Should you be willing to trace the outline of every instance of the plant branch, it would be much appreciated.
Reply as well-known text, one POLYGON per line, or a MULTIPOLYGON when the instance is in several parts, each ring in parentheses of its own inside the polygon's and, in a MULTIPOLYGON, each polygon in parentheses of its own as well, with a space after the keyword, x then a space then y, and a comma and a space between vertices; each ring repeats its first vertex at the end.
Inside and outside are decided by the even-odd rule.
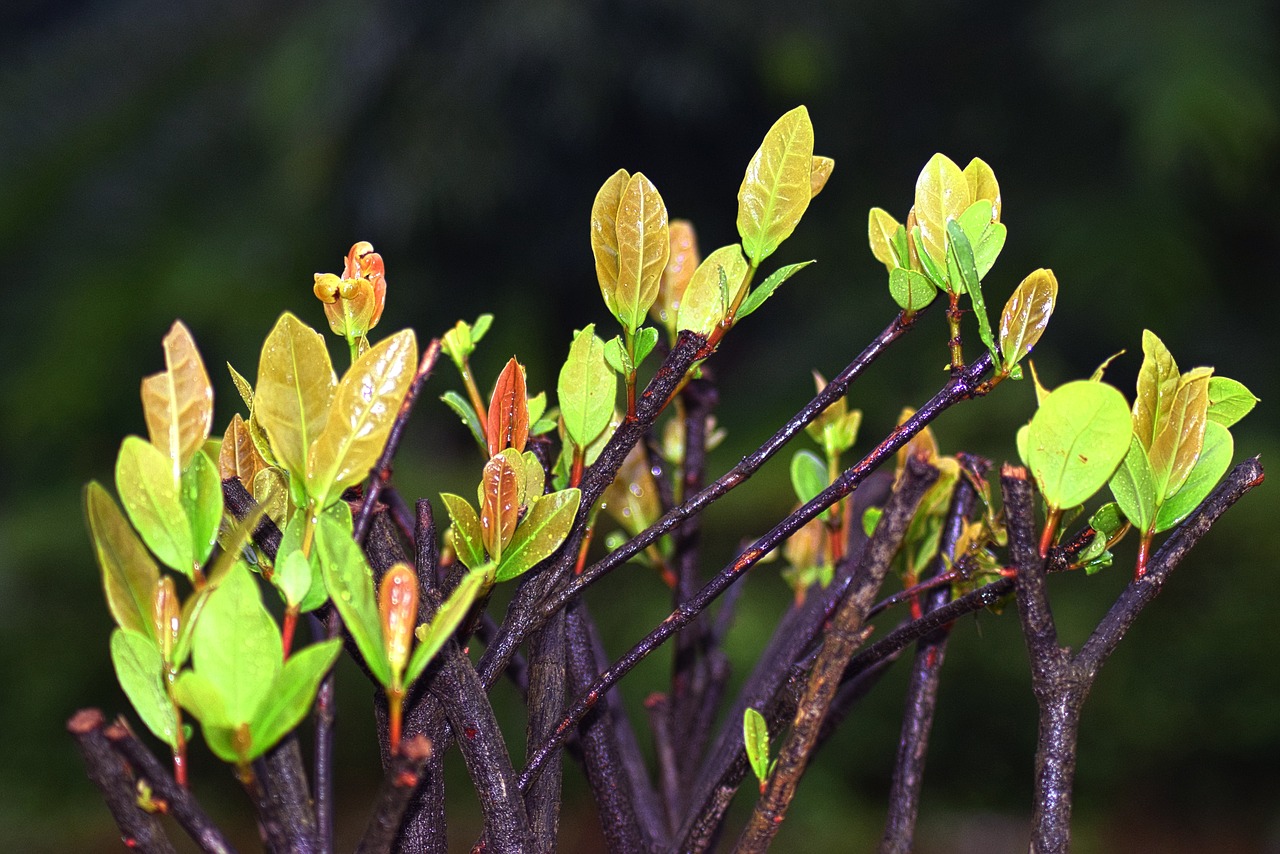
MULTIPOLYGON (((407 808, 420 784, 432 752, 430 741, 420 734, 403 739, 398 752, 385 769, 383 786, 374 813, 356 850, 357 854, 390 854, 398 840, 399 830, 407 808)), ((443 836, 443 828, 436 830, 443 836)))
POLYGON ((105 717, 99 709, 88 708, 78 711, 67 721, 67 729, 75 739, 85 762, 89 778, 99 790, 121 833, 123 841, 128 848, 147 854, 171 854, 176 850, 165 834, 156 816, 144 810, 139 804, 135 781, 131 768, 113 749, 104 733, 105 717))
POLYGON ((824 643, 812 670, 789 735, 779 752, 777 764, 735 849, 740 852, 760 852, 766 850, 780 827, 816 741, 823 718, 839 686, 840 679, 855 649, 869 633, 865 617, 899 547, 920 500, 939 472, 921 458, 912 457, 885 509, 869 545, 863 553, 850 590, 824 636, 824 643))
POLYGON ((300 749, 296 736, 291 734, 253 762, 254 774, 262 796, 258 807, 267 811, 261 816, 263 823, 279 828, 289 852, 309 852, 319 850, 317 819, 313 807, 302 762, 300 749))
MULTIPOLYGON (((529 637, 529 655, 526 748, 537 745, 548 735, 563 713, 566 687, 566 640, 564 611, 529 637)), ((556 851, 560 810, 562 774, 561 763, 555 763, 526 794, 525 803, 537 851, 556 851)))
POLYGON ((174 818, 201 850, 210 854, 235 854, 234 848, 200 805, 190 790, 178 784, 170 772, 136 737, 122 717, 105 728, 104 734, 114 750, 133 767, 135 773, 151 787, 153 799, 164 801, 167 806, 166 813, 174 818))

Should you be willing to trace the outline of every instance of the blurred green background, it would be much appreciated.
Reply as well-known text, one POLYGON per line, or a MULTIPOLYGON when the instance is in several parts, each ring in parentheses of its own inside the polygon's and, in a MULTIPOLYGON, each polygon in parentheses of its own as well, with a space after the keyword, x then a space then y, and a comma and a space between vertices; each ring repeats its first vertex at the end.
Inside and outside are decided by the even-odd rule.
MULTIPOLYGON (((573 328, 607 320, 595 283, 586 225, 594 191, 618 167, 646 172, 675 216, 693 219, 704 251, 734 240, 735 196, 746 162, 775 117, 800 102, 811 110, 819 153, 836 158, 834 176, 776 262, 819 259, 733 334, 715 361, 729 438, 713 459, 719 472, 756 445, 811 394, 810 368, 835 374, 892 315, 883 271, 866 250, 866 210, 875 204, 905 217, 917 172, 932 152, 989 161, 1001 183, 1010 240, 987 285, 996 308, 1030 269, 1051 266, 1062 284, 1058 311, 1035 360, 1048 385, 1083 375, 1123 348, 1108 377, 1128 391, 1138 368, 1142 327, 1158 332, 1185 368, 1204 363, 1244 382, 1264 401, 1235 431, 1238 457, 1277 449, 1277 251, 1280 247, 1280 30, 1276 5, 1257 1, 924 3, 598 2, 503 0, 462 4, 333 1, 303 3, 13 0, 0 15, 8 43, 0 64, 0 246, 9 259, 0 366, 0 839, 10 851, 117 850, 111 825, 62 727, 76 707, 126 708, 109 672, 107 615, 79 509, 81 484, 109 478, 120 438, 143 430, 137 381, 163 364, 158 340, 176 316, 192 328, 218 385, 219 430, 239 405, 221 363, 253 376, 261 338, 286 307, 322 327, 310 274, 337 270, 351 242, 369 239, 386 259, 390 291, 381 333, 413 325, 424 339, 485 310, 498 317, 475 362, 483 385, 515 351, 528 366, 531 389, 552 388, 573 328)), ((1084 713, 1075 822, 1079 851, 1280 851, 1280 715, 1274 487, 1251 493, 1192 555, 1105 668, 1084 713)), ((960 623, 947 664, 925 791, 920 850, 1024 850, 1036 714, 1012 612, 960 623)), ((900 713, 902 673, 891 674, 809 773, 777 849, 870 850, 878 837, 900 713)), ((850 400, 865 410, 864 440, 884 432, 904 405, 919 405, 943 380, 945 324, 937 314, 872 371, 850 400)), ((475 449, 436 397, 456 379, 445 370, 430 384, 396 473, 411 498, 475 482, 475 449)), ((778 460, 708 515, 707 572, 729 559, 739 536, 762 532, 788 509, 785 460, 778 460)), ((936 427, 944 448, 1009 457, 1014 430, 1033 410, 1030 385, 1007 385, 987 401, 948 413, 936 427)), ((667 612, 665 592, 639 569, 618 573, 590 597, 617 655, 667 612)), ((362 686, 345 673, 342 828, 350 836, 363 826, 377 769, 362 686)), ((1121 567, 1093 578, 1056 578, 1051 591, 1066 642, 1078 643, 1126 581, 1121 567)), ((773 565, 753 573, 732 641, 740 678, 789 596, 773 565)), ((564 848, 594 848, 590 799, 570 770, 564 848)), ((233 821, 244 805, 227 774, 207 759, 196 781, 216 814, 233 821)), ((660 655, 624 684, 631 703, 660 688, 670 660, 660 655)), ((466 847, 478 827, 464 778, 450 836, 466 847)), ((518 709, 506 710, 514 752, 523 751, 518 709)))

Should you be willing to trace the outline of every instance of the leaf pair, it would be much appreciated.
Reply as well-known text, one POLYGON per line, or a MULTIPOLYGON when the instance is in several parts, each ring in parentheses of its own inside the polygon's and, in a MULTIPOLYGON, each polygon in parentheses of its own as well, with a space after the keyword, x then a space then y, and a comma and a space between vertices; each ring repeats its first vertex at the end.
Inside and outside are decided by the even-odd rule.
POLYGON ((481 510, 480 514, 461 496, 446 493, 441 496, 452 521, 455 546, 460 560, 472 570, 492 565, 493 581, 504 581, 519 576, 555 552, 569 534, 579 506, 582 493, 576 487, 542 495, 524 495, 527 508, 522 519, 517 519, 521 485, 519 470, 513 460, 506 456, 499 456, 490 461, 481 485, 481 510))
POLYGON ((603 184, 594 201, 591 216, 591 242, 599 284, 606 306, 630 336, 640 328, 648 311, 657 299, 662 276, 670 254, 670 242, 667 210, 657 189, 642 173, 630 174, 625 170, 618 170, 603 184))
POLYGON ((335 376, 323 337, 287 312, 269 333, 262 350, 257 387, 254 396, 254 412, 266 430, 275 455, 296 481, 300 481, 308 498, 322 508, 368 474, 380 454, 414 376, 417 359, 416 339, 410 329, 389 337, 359 357, 339 383, 335 376))
POLYGON ((280 631, 263 605, 256 583, 244 564, 236 564, 211 594, 193 631, 192 654, 193 668, 179 675, 173 692, 180 704, 200 720, 206 741, 215 754, 226 761, 244 765, 265 752, 299 724, 308 712, 319 684, 334 662, 342 646, 339 638, 324 641, 297 652, 284 662, 280 631))

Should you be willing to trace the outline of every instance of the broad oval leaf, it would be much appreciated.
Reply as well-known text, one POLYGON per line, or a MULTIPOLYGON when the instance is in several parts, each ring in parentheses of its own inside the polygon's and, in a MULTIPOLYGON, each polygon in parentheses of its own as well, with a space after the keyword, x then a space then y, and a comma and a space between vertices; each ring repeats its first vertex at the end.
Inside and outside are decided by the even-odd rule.
POLYGON ((989 200, 979 199, 973 202, 957 220, 970 242, 974 256, 978 278, 983 279, 989 272, 1003 247, 1008 231, 1003 225, 993 221, 992 206, 989 200))
POLYGON ((604 344, 594 333, 594 323, 575 334, 568 357, 559 374, 557 386, 558 401, 567 434, 571 442, 585 448, 600 435, 607 426, 612 416, 617 393, 617 376, 604 359, 604 344))
POLYGON ((120 627, 154 637, 155 631, 151 616, 156 586, 159 579, 158 568, 115 502, 101 485, 95 481, 88 484, 84 494, 85 508, 96 556, 102 572, 104 590, 110 612, 120 627))
POLYGON ((671 220, 668 227, 670 250, 667 264, 662 274, 658 297, 650 310, 651 316, 674 334, 676 318, 685 291, 699 263, 700 257, 693 224, 686 220, 671 220))
POLYGON ((869 213, 868 222, 868 234, 870 246, 873 256, 885 266, 887 270, 891 272, 900 265, 893 246, 894 241, 899 230, 902 226, 887 212, 880 208, 872 208, 869 213))
POLYGON ((1210 378, 1208 391, 1210 403, 1207 415, 1208 419, 1229 428, 1250 412, 1259 400, 1241 382, 1221 376, 1214 376, 1210 378))
POLYGON ((921 246, 935 265, 943 269, 946 263, 948 242, 946 226, 949 220, 956 219, 968 208, 972 201, 967 179, 958 166, 946 156, 939 153, 930 158, 917 179, 914 208, 917 225, 920 231, 921 246))
POLYGON ((801 502, 806 504, 819 494, 828 486, 827 477, 827 467, 823 460, 811 451, 802 450, 796 452, 792 458, 790 466, 791 481, 797 496, 801 502))
POLYGON ((658 190, 641 172, 629 178, 622 192, 617 211, 618 278, 614 296, 614 312, 621 325, 632 333, 639 328, 657 298, 662 276, 670 254, 670 243, 667 210, 658 190))
POLYGON ((970 162, 963 171, 972 201, 985 200, 992 204, 992 219, 995 223, 1000 221, 1002 212, 1002 200, 997 180, 991 167, 984 161, 975 157, 970 162))
POLYGON ((811 188, 810 199, 816 197, 825 187, 834 169, 835 164, 834 159, 823 156, 813 156, 811 170, 811 188))
POLYGON ((708 337, 723 320, 728 310, 727 290, 731 292, 737 289, 745 279, 748 272, 748 263, 737 243, 717 249, 705 258, 695 272, 685 292, 684 299, 679 312, 677 324, 680 330, 687 329, 708 337))
POLYGON ((377 462, 414 377, 417 361, 417 346, 413 330, 403 330, 382 341, 359 357, 343 377, 334 394, 323 429, 315 439, 308 455, 307 492, 323 506, 329 498, 336 498, 346 488, 362 480, 377 462))
POLYGON ((111 659, 120 685, 141 719, 155 736, 173 748, 177 745, 178 723, 173 702, 169 697, 165 687, 164 664, 160 651, 152 637, 134 631, 118 628, 113 631, 110 641, 111 659))
POLYGON ((262 603, 257 583, 243 563, 237 563, 209 596, 193 629, 192 658, 194 670, 212 684, 224 706, 228 725, 252 722, 260 704, 270 691, 281 668, 283 649, 279 630, 262 603))
POLYGON ((202 451, 195 455, 187 469, 182 473, 180 497, 184 512, 189 522, 192 537, 193 563, 202 566, 208 559, 217 540, 224 508, 220 477, 217 468, 207 454, 202 451))
POLYGON ((1208 390, 1211 368, 1197 368, 1181 376, 1168 413, 1159 425, 1148 452, 1156 482, 1158 496, 1162 501, 1178 492, 1198 459, 1202 448, 1209 403, 1208 390))
POLYGON ((758 309, 777 289, 780 285, 802 269, 816 262, 815 259, 783 266, 768 276, 765 281, 751 291, 743 301, 736 312, 735 321, 746 317, 758 309))
POLYGON ((418 627, 415 632, 418 642, 412 653, 404 678, 406 688, 418 679, 427 666, 458 628, 484 587, 487 573, 483 571, 472 571, 463 576, 450 595, 436 612, 429 624, 418 627))
POLYGON ((323 337, 289 313, 284 313, 268 335, 262 348, 253 414, 267 433, 275 458, 289 471, 299 476, 307 474, 307 453, 325 425, 338 382, 323 337))
POLYGON ((331 638, 309 646, 291 655, 285 663, 270 693, 260 707, 250 726, 252 746, 247 756, 252 759, 263 754, 299 725, 310 711, 320 683, 332 667, 341 651, 342 639, 331 638))
POLYGON ((1008 373, 1032 350, 1042 335, 1055 306, 1058 289, 1056 278, 1052 271, 1042 268, 1033 272, 1024 279, 1008 300, 1002 314, 999 327, 999 343, 1002 373, 1008 373))
POLYGON ((1233 437, 1228 429, 1219 423, 1211 421, 1205 426, 1202 449, 1194 466, 1177 492, 1165 500, 1155 518, 1154 531, 1158 533, 1173 527, 1185 519, 1207 497, 1230 466, 1234 451, 1233 437))
POLYGON ((140 387, 145 418, 151 442, 170 458, 175 482, 210 434, 213 416, 213 390, 208 374, 189 330, 179 320, 175 322, 163 339, 166 367, 165 371, 144 378, 140 387))
POLYGON ((814 133, 807 109, 802 105, 791 110, 777 120, 748 164, 738 195, 737 227, 742 240, 743 251, 754 266, 758 266, 794 231, 814 194, 812 178, 814 133))
POLYGON ((390 663, 384 643, 371 570, 361 549, 335 519, 321 515, 316 530, 316 544, 323 577, 330 596, 372 674, 385 687, 390 687, 392 680, 390 663))
POLYGON ((117 491, 134 527, 151 550, 162 563, 190 577, 195 563, 192 530, 183 507, 178 486, 171 478, 171 462, 165 453, 140 437, 130 436, 123 441, 117 460, 116 473, 117 491))
POLYGON ((493 561, 500 561, 504 548, 511 539, 516 527, 524 491, 523 462, 518 459, 514 462, 507 453, 500 453, 490 459, 483 469, 480 496, 480 511, 479 516, 482 542, 487 553, 493 561))
POLYGON ((1180 376, 1176 361, 1160 339, 1149 330, 1143 330, 1142 342, 1144 357, 1137 382, 1137 391, 1133 407, 1134 432, 1149 450, 1155 437, 1165 422, 1172 407, 1180 376))
POLYGON ((488 409, 488 417, 486 433, 490 457, 510 448, 522 453, 527 442, 529 430, 529 418, 526 383, 523 368, 513 356, 507 363, 497 379, 488 409))
POLYGON ((613 316, 618 315, 615 293, 617 289, 619 270, 619 256, 617 215, 623 192, 631 176, 626 170, 620 169, 608 178, 597 193, 593 204, 590 221, 591 243, 598 280, 606 306, 613 316))
POLYGON ((1062 509, 1081 504, 1105 485, 1128 452, 1132 428, 1128 406, 1122 394, 1110 385, 1087 381, 1074 381, 1058 387, 1045 398, 1031 421, 1026 440, 1027 461, 1045 499, 1051 508, 1062 509))
POLYGON ((581 499, 581 492, 576 487, 544 495, 532 505, 504 551, 495 575, 496 581, 505 581, 520 575, 551 555, 560 547, 571 530, 581 499))
POLYGON ((932 302, 938 291, 931 281, 921 273, 904 267, 897 267, 890 270, 889 285, 890 293, 895 302, 906 311, 919 311, 932 302))
POLYGON ((218 459, 219 476, 223 479, 234 477, 238 479, 247 490, 251 490, 256 474, 267 467, 266 462, 259 453, 250 434, 248 426, 237 412, 225 431, 218 459))
POLYGON ((1150 530, 1155 518, 1158 501, 1155 482, 1146 452, 1136 435, 1131 437, 1129 449, 1124 460, 1111 479, 1109 485, 1120 509, 1137 530, 1144 534, 1150 530))
POLYGON ((470 569, 474 570, 485 562, 479 516, 466 499, 454 494, 442 493, 441 497, 452 522, 454 536, 453 541, 459 560, 470 569))

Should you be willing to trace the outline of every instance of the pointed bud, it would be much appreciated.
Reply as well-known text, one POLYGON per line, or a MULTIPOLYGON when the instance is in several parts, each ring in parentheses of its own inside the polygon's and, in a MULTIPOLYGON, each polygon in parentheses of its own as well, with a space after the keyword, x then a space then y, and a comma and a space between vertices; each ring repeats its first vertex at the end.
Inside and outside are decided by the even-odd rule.
POLYGON ((172 576, 164 575, 157 583, 153 599, 153 618, 156 634, 162 657, 165 662, 171 661, 173 649, 176 645, 181 626, 181 608, 172 576))
POLYGON ((402 562, 394 565, 385 575, 379 589, 378 605, 386 649, 395 681, 398 683, 410 657, 418 613, 419 588, 416 574, 408 564, 402 562))

